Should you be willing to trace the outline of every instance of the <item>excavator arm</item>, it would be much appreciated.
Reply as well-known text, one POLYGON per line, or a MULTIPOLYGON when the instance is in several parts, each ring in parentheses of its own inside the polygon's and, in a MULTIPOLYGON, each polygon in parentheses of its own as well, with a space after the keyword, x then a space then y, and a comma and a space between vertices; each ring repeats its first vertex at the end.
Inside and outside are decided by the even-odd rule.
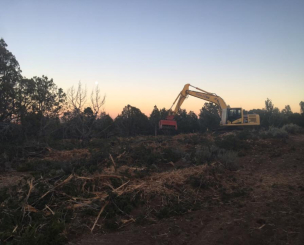
POLYGON ((172 108, 176 102, 176 104, 175 109, 171 112, 174 114, 176 114, 180 108, 184 101, 187 97, 189 95, 217 104, 221 109, 221 111, 228 108, 225 102, 221 97, 216 95, 216 94, 205 91, 199 88, 193 86, 189 84, 186 84, 183 89, 179 94, 171 107, 172 108), (189 90, 189 87, 192 87, 200 91, 202 92, 193 91, 189 90))

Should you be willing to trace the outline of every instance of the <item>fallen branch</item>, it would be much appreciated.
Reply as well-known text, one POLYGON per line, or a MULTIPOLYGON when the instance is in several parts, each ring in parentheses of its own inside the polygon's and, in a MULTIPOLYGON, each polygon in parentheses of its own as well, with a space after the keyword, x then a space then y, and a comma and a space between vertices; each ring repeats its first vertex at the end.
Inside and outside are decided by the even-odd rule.
POLYGON ((97 224, 98 220, 99 220, 100 216, 104 210, 106 206, 107 206, 109 202, 107 200, 104 205, 101 209, 97 217, 96 218, 96 219, 92 228, 91 227, 91 231, 92 233, 94 229, 96 224, 97 224))
POLYGON ((26 204, 28 200, 31 193, 34 188, 33 181, 34 181, 33 177, 30 181, 28 180, 27 182, 29 186, 29 190, 25 200, 25 202, 26 204))
POLYGON ((27 179, 27 183, 29 186, 29 190, 27 195, 25 201, 23 212, 23 218, 25 214, 25 212, 38 212, 38 210, 33 207, 32 206, 28 204, 28 200, 31 193, 34 188, 33 181, 34 181, 33 177, 30 181, 28 180, 27 179))
POLYGON ((122 178, 122 176, 116 175, 97 175, 93 177, 77 176, 75 174, 75 178, 80 179, 89 180, 93 180, 97 178, 122 178))
POLYGON ((93 203, 91 202, 94 200, 89 200, 91 201, 86 201, 81 203, 77 203, 72 206, 67 207, 67 208, 71 208, 75 209, 85 207, 92 207, 89 205, 93 203))
POLYGON ((131 180, 128 181, 117 188, 112 191, 115 192, 116 192, 124 186, 128 184, 130 181, 131 180))
POLYGON ((27 212, 32 212, 36 213, 40 211, 38 210, 32 206, 27 204, 28 205, 24 206, 24 211, 27 212))
POLYGON ((18 227, 18 226, 17 224, 12 232, 13 233, 15 233, 18 227))
POLYGON ((135 219, 133 218, 128 219, 130 220, 126 220, 122 219, 121 221, 123 224, 117 229, 120 229, 132 223, 133 222, 135 222, 135 219))
POLYGON ((123 153, 118 156, 117 155, 117 159, 120 159, 126 152, 125 150, 123 153))
POLYGON ((51 215, 55 215, 55 213, 52 209, 51 211, 51 208, 47 205, 44 206, 53 214, 51 215))
POLYGON ((61 186, 67 183, 72 179, 74 175, 72 174, 68 177, 62 182, 54 187, 50 190, 48 191, 39 198, 38 200, 40 200, 50 193, 51 192, 53 191, 60 186, 61 186))
POLYGON ((115 171, 116 173, 116 164, 111 154, 109 154, 111 160, 113 164, 115 171))

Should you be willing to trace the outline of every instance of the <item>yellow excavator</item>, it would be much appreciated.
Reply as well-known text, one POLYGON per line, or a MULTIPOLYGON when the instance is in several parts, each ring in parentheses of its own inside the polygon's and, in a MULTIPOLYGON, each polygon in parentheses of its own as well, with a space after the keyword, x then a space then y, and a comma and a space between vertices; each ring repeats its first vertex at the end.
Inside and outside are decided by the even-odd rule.
POLYGON ((170 113, 166 120, 160 120, 159 124, 159 128, 162 129, 175 128, 173 129, 177 130, 177 124, 174 117, 179 110, 184 101, 187 97, 189 95, 217 104, 220 108, 220 116, 221 120, 219 126, 230 127, 255 126, 260 125, 260 118, 258 114, 244 114, 242 108, 232 108, 228 107, 224 100, 219 96, 214 93, 207 92, 199 88, 193 86, 189 84, 186 84, 175 100, 170 109, 170 113), (192 87, 199 91, 189 90, 189 87, 192 87), (171 109, 176 102, 175 110, 171 111, 171 109))

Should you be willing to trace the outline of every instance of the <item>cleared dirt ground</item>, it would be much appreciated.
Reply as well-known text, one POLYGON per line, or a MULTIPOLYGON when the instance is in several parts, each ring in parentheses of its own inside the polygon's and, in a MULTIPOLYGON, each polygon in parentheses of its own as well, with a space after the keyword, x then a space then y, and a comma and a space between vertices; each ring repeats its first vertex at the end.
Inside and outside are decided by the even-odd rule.
MULTIPOLYGON (((236 169, 233 164, 227 166, 223 157, 210 160, 208 164, 198 163, 197 154, 201 146, 215 145, 217 136, 189 134, 170 137, 138 137, 130 139, 121 139, 111 142, 106 154, 94 158, 94 152, 87 149, 60 151, 50 149, 39 164, 26 166, 47 167, 47 170, 19 172, 9 171, 0 174, 0 190, 8 189, 8 193, 1 205, 1 216, 2 228, 7 228, 6 233, 2 233, 4 244, 21 241, 27 244, 39 244, 41 240, 46 244, 54 244, 62 238, 71 245, 120 244, 208 244, 287 244, 304 245, 304 135, 290 135, 288 139, 275 139, 251 138, 238 141, 242 145, 236 145, 238 156, 236 169), (98 159, 92 172, 86 172, 90 165, 71 165, 77 167, 81 170, 72 169, 65 173, 60 169, 62 165, 68 166, 70 159, 98 159), (56 238, 51 243, 50 222, 54 216, 57 225, 64 223, 61 231, 56 233, 56 238), (25 227, 33 231, 28 239, 24 239, 25 227), (98 219, 99 211, 105 203, 109 203, 98 219), (10 227, 2 226, 6 222, 10 227), (241 146, 248 143, 248 147, 241 146), (10 201, 16 206, 11 206, 10 201), (69 213, 69 218, 64 214, 69 213)), ((218 146, 230 147, 229 143, 220 135, 218 146)), ((237 137, 232 136, 231 145, 237 137)), ((104 148, 99 145, 99 151, 104 148)), ((84 164, 86 160, 79 160, 84 164)))
MULTIPOLYGON (((102 244, 106 245, 123 244, 192 244, 196 245, 203 244, 289 244, 304 244, 304 135, 290 137, 286 142, 279 140, 269 140, 262 142, 252 149, 248 155, 239 158, 240 170, 229 172, 229 178, 233 178, 238 184, 249 192, 245 195, 236 196, 227 202, 220 201, 216 202, 218 195, 217 191, 213 192, 214 205, 208 205, 197 211, 189 211, 183 215, 160 220, 147 225, 130 224, 114 232, 108 232, 104 234, 88 234, 70 239, 69 245, 89 245, 102 244)), ((216 176, 218 178, 228 178, 225 174, 216 176)))

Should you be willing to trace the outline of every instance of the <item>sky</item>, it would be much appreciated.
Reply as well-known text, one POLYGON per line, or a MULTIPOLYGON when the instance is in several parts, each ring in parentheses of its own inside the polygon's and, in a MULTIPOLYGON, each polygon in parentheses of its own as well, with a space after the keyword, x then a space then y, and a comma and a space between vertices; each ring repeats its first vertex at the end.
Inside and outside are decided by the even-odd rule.
MULTIPOLYGON (((290 105, 293 112, 300 112, 299 102, 304 100, 304 0, 256 0, 252 1, 236 0, 149 0, 97 0, 78 1, 74 0, 33 1, 29 0, 0 0, 0 36, 8 44, 8 48, 16 57, 21 67, 23 76, 28 78, 45 75, 53 79, 57 86, 66 90, 80 82, 90 91, 98 84, 101 93, 106 95, 105 111, 115 118, 121 112, 123 107, 129 104, 138 108, 149 116, 155 104, 158 108, 169 108, 183 87, 187 83, 221 96, 232 107, 241 107, 247 110, 255 108, 263 108, 266 99, 270 98, 275 106, 282 110, 285 105, 290 105)), ((181 107, 198 113, 205 101, 190 96, 181 107)))

